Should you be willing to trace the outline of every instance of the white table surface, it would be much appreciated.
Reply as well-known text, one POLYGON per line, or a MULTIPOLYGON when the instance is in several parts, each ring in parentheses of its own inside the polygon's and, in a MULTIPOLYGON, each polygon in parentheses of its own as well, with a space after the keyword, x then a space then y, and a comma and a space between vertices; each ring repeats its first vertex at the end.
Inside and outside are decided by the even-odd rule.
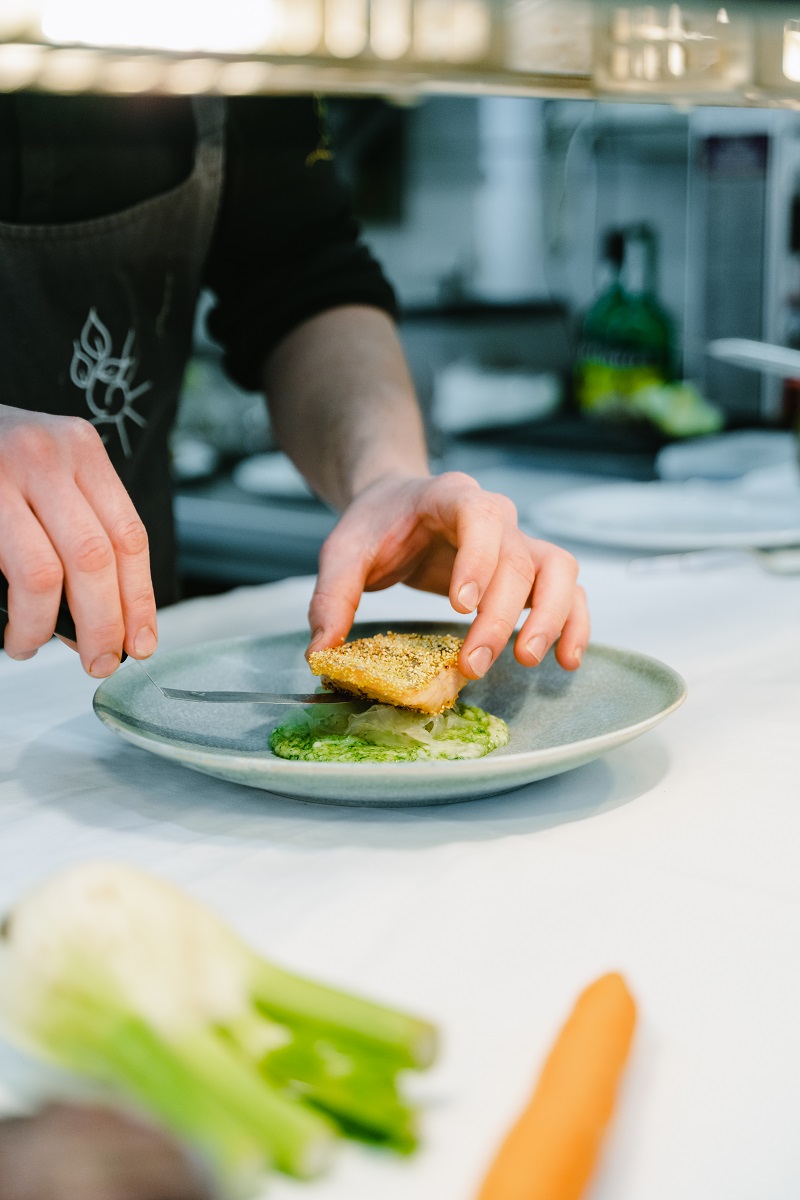
MULTIPOLYGON (((621 969, 639 1001, 640 1022, 620 1104, 590 1200, 798 1200, 800 1181, 800 577, 775 577, 746 559, 722 561, 712 569, 631 574, 624 558, 589 552, 581 557, 597 641, 658 656, 686 677, 686 704, 654 730, 588 766, 495 798, 445 807, 369 811, 304 805, 193 773, 126 744, 98 722, 90 708, 94 686, 69 650, 54 642, 25 664, 0 658, 0 910, 39 878, 72 861, 99 856, 120 858, 168 876, 223 914, 264 952, 293 968, 419 1011, 440 1023, 445 1047, 439 1064, 413 1086, 427 1106, 424 1148, 408 1162, 349 1145, 326 1180, 303 1187, 275 1177, 267 1191, 274 1200, 304 1195, 334 1200, 469 1200, 499 1139, 528 1094, 544 1055, 581 987, 606 970, 621 969)), ((160 617, 164 649, 208 638, 302 628, 312 580, 300 579, 181 604, 160 617)), ((447 617, 447 602, 397 588, 365 597, 359 616, 371 620, 447 617)), ((34 1095, 42 1077, 6 1047, 0 1051, 0 1080, 6 1105, 34 1095)))

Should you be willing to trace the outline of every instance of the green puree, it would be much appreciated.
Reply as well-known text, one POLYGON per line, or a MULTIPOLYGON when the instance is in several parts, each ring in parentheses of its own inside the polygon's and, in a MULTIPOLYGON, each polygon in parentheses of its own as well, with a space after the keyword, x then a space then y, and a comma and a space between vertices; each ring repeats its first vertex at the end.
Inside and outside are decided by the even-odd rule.
POLYGON ((274 754, 287 759, 322 762, 392 762, 479 758, 509 741, 508 727, 504 721, 476 707, 458 704, 451 710, 435 716, 378 704, 364 711, 360 707, 346 705, 320 706, 303 710, 272 732, 269 743, 274 754))

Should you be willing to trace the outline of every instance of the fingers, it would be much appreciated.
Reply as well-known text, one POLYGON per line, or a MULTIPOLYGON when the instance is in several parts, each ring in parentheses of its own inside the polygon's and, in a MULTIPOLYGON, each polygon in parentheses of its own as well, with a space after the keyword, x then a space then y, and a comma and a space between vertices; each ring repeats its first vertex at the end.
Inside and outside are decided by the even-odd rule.
POLYGON ((515 524, 516 514, 513 504, 504 497, 481 491, 474 482, 469 480, 474 486, 452 497, 456 552, 449 593, 451 603, 456 612, 469 613, 476 609, 495 575, 503 547, 504 534, 507 527, 515 524))
POLYGON ((469 678, 478 678, 483 676, 502 651, 513 633, 516 622, 530 598, 534 568, 523 537, 517 529, 506 530, 502 541, 496 569, 482 596, 476 616, 465 639, 459 659, 460 670, 469 678))
POLYGON ((312 630, 309 652, 340 644, 349 632, 365 586, 369 563, 355 537, 347 535, 347 526, 337 527, 323 545, 320 553, 318 574, 308 613, 309 624, 312 630))
POLYGON ((132 656, 147 657, 156 646, 156 609, 150 576, 147 534, 93 427, 85 421, 0 409, 0 472, 4 485, 0 500, 3 536, 0 545, 0 564, 9 582, 9 626, 5 648, 18 657, 28 656, 52 636, 63 587, 76 628, 77 644, 84 668, 95 677, 109 676, 119 664, 123 648, 132 656))
POLYGON ((578 564, 571 554, 554 545, 538 543, 516 530, 516 537, 507 534, 495 574, 485 592, 461 653, 459 666, 469 679, 484 675, 512 636, 520 615, 530 602, 531 610, 515 640, 515 657, 523 666, 536 667, 555 643, 557 662, 567 670, 578 669, 589 638, 590 625, 585 593, 577 584, 578 564))
POLYGON ((138 658, 148 658, 157 647, 157 622, 155 598, 152 585, 147 532, 110 462, 104 454, 98 470, 89 471, 83 464, 77 472, 77 482, 93 511, 99 515, 103 529, 109 540, 113 552, 124 630, 124 649, 128 655, 138 658))
POLYGON ((475 480, 455 472, 437 478, 376 485, 346 512, 322 549, 317 584, 308 613, 312 631, 310 651, 341 643, 349 632, 363 592, 402 581, 412 587, 448 594, 453 608, 461 614, 477 611, 459 656, 459 667, 468 679, 483 676, 510 640, 527 605, 532 606, 515 642, 515 655, 521 664, 535 667, 556 642, 556 660, 569 671, 578 667, 589 636, 589 620, 584 591, 577 586, 578 563, 570 553, 549 543, 530 538, 518 528, 514 505, 505 497, 483 491, 475 480))
POLYGON ((560 665, 567 670, 575 670, 581 664, 585 650, 590 638, 590 620, 585 592, 582 587, 577 587, 573 607, 556 645, 555 656, 560 665))
POLYGON ((516 639, 515 656, 524 666, 535 666, 540 662, 553 644, 559 640, 556 656, 561 666, 569 670, 578 668, 589 637, 589 620, 584 591, 577 584, 578 565, 573 556, 563 549, 550 544, 527 539, 533 559, 538 565, 531 601, 531 610, 516 639))
POLYGON ((349 632, 363 592, 387 587, 402 580, 407 582, 429 546, 429 535, 423 528, 416 506, 417 491, 428 483, 426 479, 383 487, 376 485, 353 502, 324 543, 320 553, 318 576, 308 615, 312 633, 309 652, 340 644, 349 632))
POLYGON ((85 670, 94 677, 106 677, 119 665, 124 638, 124 625, 115 556, 110 540, 96 514, 79 491, 74 488, 60 497, 61 502, 47 504, 37 508, 37 514, 58 553, 63 568, 65 592, 75 626, 80 657, 85 670))
POLYGON ((451 494, 441 512, 444 522, 450 517, 457 547, 449 594, 453 608, 460 613, 478 610, 459 657, 459 667, 469 679, 483 676, 507 644, 525 607, 530 603, 532 609, 516 640, 515 655, 524 666, 536 666, 558 640, 557 661, 569 671, 578 667, 589 636, 589 620, 584 591, 577 587, 578 564, 572 555, 557 546, 527 537, 518 527, 515 506, 505 497, 481 491, 472 480, 472 489, 465 485, 465 476, 451 476, 451 494))
POLYGON ((477 609, 477 615, 466 638, 459 660, 460 669, 469 679, 483 676, 507 644, 525 607, 531 602, 531 612, 515 642, 515 654, 522 665, 535 666, 558 640, 557 659, 566 669, 577 669, 589 637, 589 620, 584 591, 576 586, 578 564, 572 555, 557 546, 530 538, 518 529, 516 509, 507 497, 482 491, 475 481, 460 475, 439 478, 450 483, 450 494, 440 508, 442 521, 451 520, 457 548, 449 592, 452 608, 463 613, 477 609))
POLYGON ((32 657, 53 635, 62 593, 63 571, 58 557, 40 525, 28 507, 17 496, 0 497, 0 509, 3 515, 4 534, 0 564, 9 584, 8 603, 8 621, 4 636, 4 649, 10 657, 20 660, 32 657))

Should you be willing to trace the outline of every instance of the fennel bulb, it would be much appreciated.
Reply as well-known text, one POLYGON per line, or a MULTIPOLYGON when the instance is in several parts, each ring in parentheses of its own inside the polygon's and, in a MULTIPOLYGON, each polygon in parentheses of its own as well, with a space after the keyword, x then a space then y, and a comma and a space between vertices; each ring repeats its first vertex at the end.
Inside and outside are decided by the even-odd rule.
POLYGON ((84 862, 52 877, 19 901, 0 926, 0 1026, 9 1038, 66 1067, 118 1089, 208 1155, 224 1182, 242 1192, 269 1165, 304 1179, 327 1168, 339 1136, 346 1131, 408 1151, 415 1143, 416 1112, 398 1095, 398 1072, 429 1065, 435 1053, 435 1029, 425 1021, 288 973, 260 956, 218 917, 173 885, 124 863, 84 862))

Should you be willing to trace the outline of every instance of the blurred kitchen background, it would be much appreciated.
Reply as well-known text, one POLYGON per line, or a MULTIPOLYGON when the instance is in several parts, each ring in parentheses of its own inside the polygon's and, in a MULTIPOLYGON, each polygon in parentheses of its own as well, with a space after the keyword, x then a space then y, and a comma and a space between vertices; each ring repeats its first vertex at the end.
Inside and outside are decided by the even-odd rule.
MULTIPOLYGON (((800 401, 800 13, 790 0, 695 0, 650 4, 603 0, 227 0, 224 10, 147 2, 124 7, 91 0, 4 0, 0 5, 0 89, 36 87, 52 91, 314 94, 324 98, 334 154, 368 241, 396 288, 401 307, 400 331, 426 420, 435 469, 464 469, 517 502, 524 527, 543 530, 541 500, 555 490, 605 481, 736 477, 774 462, 792 467, 800 401)), ((187 595, 316 571, 318 549, 336 519, 308 490, 274 444, 262 398, 237 391, 222 374, 218 349, 206 335, 203 300, 172 449, 181 568, 187 595)), ((781 511, 746 512, 734 529, 717 529, 726 501, 720 494, 705 542, 800 543, 800 508, 792 488, 781 511)), ((692 544, 691 530, 672 530, 672 544, 692 544)))
MULTIPOLYGON (((781 109, 493 96, 434 96, 406 101, 333 97, 326 101, 334 151, 370 244, 397 289, 402 308, 401 333, 426 418, 436 466, 464 469, 523 503, 556 471, 574 472, 578 483, 600 478, 654 479, 658 452, 671 443, 724 430, 787 430, 794 423, 800 385, 714 358, 707 351, 714 339, 742 338, 800 346, 800 113, 781 109)), ((261 397, 238 392, 222 375, 217 350, 205 335, 202 312, 173 449, 182 568, 187 594, 315 571, 318 548, 334 521, 275 448, 261 397)))

